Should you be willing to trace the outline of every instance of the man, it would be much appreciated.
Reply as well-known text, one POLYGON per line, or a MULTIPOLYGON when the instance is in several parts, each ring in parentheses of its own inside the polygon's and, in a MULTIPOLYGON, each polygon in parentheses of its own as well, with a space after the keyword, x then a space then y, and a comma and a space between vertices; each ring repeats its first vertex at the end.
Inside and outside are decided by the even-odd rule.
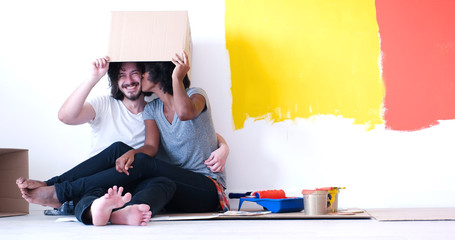
POLYGON ((109 64, 109 59, 107 57, 98 59, 93 62, 91 75, 76 89, 64 103, 58 114, 59 119, 63 122, 70 125, 77 125, 86 123, 90 124, 92 131, 92 149, 89 156, 92 156, 116 141, 121 141, 135 148, 142 146, 144 139, 144 126, 141 114, 146 104, 143 93, 141 91, 141 79, 142 69, 135 63, 113 63, 109 64), (100 96, 88 101, 86 100, 91 90, 100 80, 104 75, 108 72, 111 88, 111 96, 100 96))
MULTIPOLYGON (((87 123, 91 124, 92 132, 92 149, 90 155, 91 157, 115 142, 121 141, 134 148, 137 148, 143 145, 145 137, 145 127, 142 117, 142 113, 146 104, 145 97, 141 90, 141 79, 143 70, 140 64, 132 63, 109 63, 109 57, 103 57, 95 60, 92 65, 92 70, 90 75, 70 96, 65 102, 61 108, 58 115, 60 120, 65 123, 71 125, 77 125, 87 123), (111 96, 103 96, 87 101, 87 97, 93 88, 107 72, 108 74, 111 87, 111 96)), ((210 170, 214 172, 221 172, 224 168, 225 163, 229 150, 227 144, 221 136, 217 134, 219 148, 212 153, 205 163, 210 170)), ((54 184, 54 180, 41 181, 19 178, 17 184, 23 195, 27 199, 28 192, 37 188, 54 184)), ((71 214, 73 210, 70 205, 64 203, 54 214, 71 214)), ((166 155, 161 154, 157 155, 161 158, 166 155)))

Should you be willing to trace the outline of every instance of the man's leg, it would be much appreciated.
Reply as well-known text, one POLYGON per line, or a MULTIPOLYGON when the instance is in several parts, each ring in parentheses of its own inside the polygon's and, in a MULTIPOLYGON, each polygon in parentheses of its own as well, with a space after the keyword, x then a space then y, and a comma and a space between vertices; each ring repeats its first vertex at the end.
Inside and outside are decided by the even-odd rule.
POLYGON ((59 176, 56 176, 46 181, 34 180, 21 177, 15 181, 22 194, 26 191, 34 189, 45 186, 51 186, 57 183, 65 181, 73 181, 81 177, 89 176, 103 170, 110 168, 115 165, 115 160, 122 155, 133 148, 121 142, 116 142, 98 154, 79 164, 73 168, 59 176))
POLYGON ((56 183, 60 183, 64 181, 73 181, 79 178, 89 176, 110 168, 115 167, 115 162, 117 158, 118 158, 133 148, 121 142, 116 142, 111 145, 96 155, 81 163, 76 166, 75 167, 59 176, 54 177, 46 181, 47 186, 53 185, 56 183))
MULTIPOLYGON (((85 189, 85 185, 78 186, 74 192, 70 187, 65 188, 65 191, 57 191, 63 188, 55 188, 60 182, 66 184, 71 181, 77 180, 81 178, 96 174, 103 170, 112 173, 113 169, 115 172, 115 160, 121 156, 132 148, 125 144, 120 142, 116 142, 95 156, 83 162, 72 169, 59 176, 52 178, 45 183, 48 186, 32 188, 27 186, 27 182, 20 178, 21 182, 18 186, 23 196, 28 202, 38 204, 45 206, 50 206, 55 208, 60 206, 65 202, 79 198, 86 193, 85 189)), ((107 188, 116 184, 114 183, 108 182, 108 184, 100 185, 93 185, 91 188, 87 188, 87 191, 100 187, 107 188)), ((35 180, 32 180, 28 183, 34 183, 33 187, 36 186, 35 180)))

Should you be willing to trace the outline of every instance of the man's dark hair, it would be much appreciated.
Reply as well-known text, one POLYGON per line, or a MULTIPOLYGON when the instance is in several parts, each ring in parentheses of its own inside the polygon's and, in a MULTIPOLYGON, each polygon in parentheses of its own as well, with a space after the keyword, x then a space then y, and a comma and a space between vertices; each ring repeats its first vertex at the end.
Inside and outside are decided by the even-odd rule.
MULTIPOLYGON (((156 84, 159 83, 160 88, 163 92, 168 94, 173 95, 172 80, 172 74, 175 67, 175 64, 169 61, 164 62, 148 62, 144 64, 144 70, 149 73, 147 80, 152 82, 156 84)), ((186 74, 183 80, 184 87, 186 89, 190 87, 190 81, 187 74, 186 74)))
MULTIPOLYGON (((111 62, 110 64, 109 62, 108 76, 109 80, 109 84, 111 88, 111 94, 113 98, 119 100, 123 100, 124 96, 124 95, 120 90, 118 84, 118 79, 120 71, 122 67, 122 62, 111 62)), ((141 63, 136 63, 136 65, 141 73, 141 75, 144 71, 144 65, 141 63)))

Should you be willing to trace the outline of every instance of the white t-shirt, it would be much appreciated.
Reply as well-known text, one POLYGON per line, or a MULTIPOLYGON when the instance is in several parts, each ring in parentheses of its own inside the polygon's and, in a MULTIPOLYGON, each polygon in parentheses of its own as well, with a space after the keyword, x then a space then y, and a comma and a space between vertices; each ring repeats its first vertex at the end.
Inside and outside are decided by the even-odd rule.
POLYGON ((142 117, 142 113, 136 114, 131 113, 125 106, 122 101, 114 99, 110 96, 99 96, 89 100, 96 113, 96 117, 91 121, 89 123, 91 127, 91 150, 89 157, 93 156, 106 148, 115 142, 120 141, 136 149, 140 147, 144 144, 145 136, 145 125, 142 117))

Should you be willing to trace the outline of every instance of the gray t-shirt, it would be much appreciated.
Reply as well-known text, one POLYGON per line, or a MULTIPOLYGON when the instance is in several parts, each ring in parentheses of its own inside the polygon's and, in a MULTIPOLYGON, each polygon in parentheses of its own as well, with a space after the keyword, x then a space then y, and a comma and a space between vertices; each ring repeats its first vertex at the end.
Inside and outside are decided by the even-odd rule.
POLYGON ((143 115, 144 120, 151 119, 155 121, 159 129, 161 142, 169 157, 171 163, 186 169, 211 177, 215 179, 224 186, 226 186, 224 172, 220 173, 214 173, 203 163, 217 147, 217 138, 212 119, 210 106, 206 92, 200 88, 190 88, 186 90, 188 96, 199 94, 205 98, 206 104, 205 108, 198 117, 192 120, 185 121, 181 121, 175 113, 172 124, 166 119, 163 110, 163 104, 160 99, 156 99, 147 104, 144 110, 143 115))

